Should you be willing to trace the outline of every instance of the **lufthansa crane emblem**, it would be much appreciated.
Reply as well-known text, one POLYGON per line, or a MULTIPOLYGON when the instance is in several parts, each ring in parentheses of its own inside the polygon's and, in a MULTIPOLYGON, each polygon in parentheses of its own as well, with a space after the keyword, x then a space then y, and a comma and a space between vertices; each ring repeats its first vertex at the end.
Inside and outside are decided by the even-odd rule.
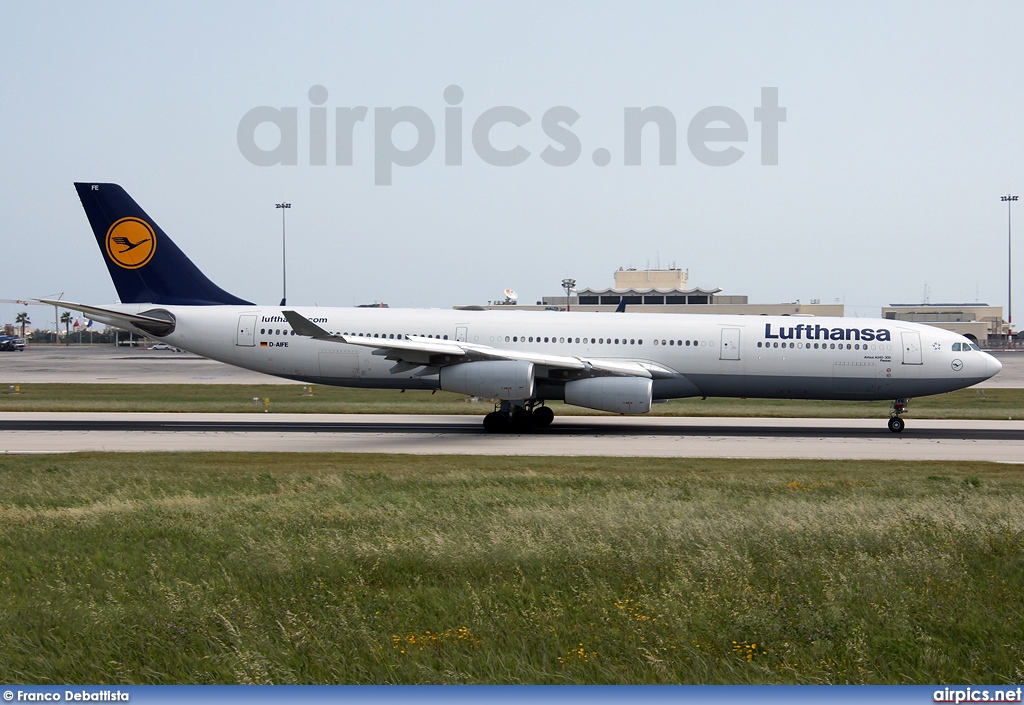
POLYGON ((148 263, 153 257, 156 247, 156 240, 154 231, 150 224, 140 218, 132 217, 127 217, 117 220, 108 230, 106 240, 106 250, 109 258, 120 267, 127 269, 137 269, 148 263))

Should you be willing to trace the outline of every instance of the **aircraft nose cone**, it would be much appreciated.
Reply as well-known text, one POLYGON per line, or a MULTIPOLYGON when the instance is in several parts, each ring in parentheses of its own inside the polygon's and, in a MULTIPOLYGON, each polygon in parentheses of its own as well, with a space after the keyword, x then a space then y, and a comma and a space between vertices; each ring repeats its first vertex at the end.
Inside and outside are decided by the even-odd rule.
POLYGON ((1002 363, 997 359, 994 356, 986 354, 986 372, 988 377, 992 377, 1001 371, 1002 367, 1002 363))

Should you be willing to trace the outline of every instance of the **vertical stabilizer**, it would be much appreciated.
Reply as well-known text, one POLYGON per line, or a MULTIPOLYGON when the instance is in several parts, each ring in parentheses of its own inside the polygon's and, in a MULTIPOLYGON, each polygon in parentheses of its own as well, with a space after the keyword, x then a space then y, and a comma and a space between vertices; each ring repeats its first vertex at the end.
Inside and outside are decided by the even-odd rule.
POLYGON ((151 303, 167 305, 251 305, 251 303, 224 291, 205 276, 131 197, 119 185, 107 183, 75 183, 76 188, 118 294, 121 303, 151 303))

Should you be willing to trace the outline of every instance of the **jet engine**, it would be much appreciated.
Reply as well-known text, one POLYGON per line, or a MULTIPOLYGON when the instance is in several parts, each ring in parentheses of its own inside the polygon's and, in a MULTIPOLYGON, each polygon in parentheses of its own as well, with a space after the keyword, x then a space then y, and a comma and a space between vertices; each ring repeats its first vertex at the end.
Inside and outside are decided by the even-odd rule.
POLYGON ((652 380, 648 378, 632 377, 597 377, 566 382, 565 387, 565 402, 572 405, 623 414, 638 414, 650 412, 652 403, 652 380))
POLYGON ((442 367, 439 373, 439 383, 442 390, 483 397, 506 400, 521 400, 533 398, 534 392, 534 364, 526 361, 482 361, 458 364, 442 367))

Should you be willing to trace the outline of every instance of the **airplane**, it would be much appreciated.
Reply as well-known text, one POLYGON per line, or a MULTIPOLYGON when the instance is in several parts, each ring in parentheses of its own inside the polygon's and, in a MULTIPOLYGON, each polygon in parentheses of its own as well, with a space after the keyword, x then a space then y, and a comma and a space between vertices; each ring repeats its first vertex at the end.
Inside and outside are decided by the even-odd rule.
POLYGON ((121 303, 99 306, 49 299, 38 299, 223 363, 302 382, 358 388, 444 390, 498 401, 482 422, 487 432, 522 431, 545 427, 555 419, 550 400, 618 414, 643 414, 663 399, 725 397, 839 400, 893 400, 887 427, 901 433, 908 399, 964 389, 999 373, 1002 363, 959 334, 912 322, 884 319, 703 314, 669 314, 371 308, 291 307, 253 304, 223 290, 206 277, 118 184, 89 182, 75 185, 121 303), (126 252, 111 247, 125 240, 136 244, 126 252))

